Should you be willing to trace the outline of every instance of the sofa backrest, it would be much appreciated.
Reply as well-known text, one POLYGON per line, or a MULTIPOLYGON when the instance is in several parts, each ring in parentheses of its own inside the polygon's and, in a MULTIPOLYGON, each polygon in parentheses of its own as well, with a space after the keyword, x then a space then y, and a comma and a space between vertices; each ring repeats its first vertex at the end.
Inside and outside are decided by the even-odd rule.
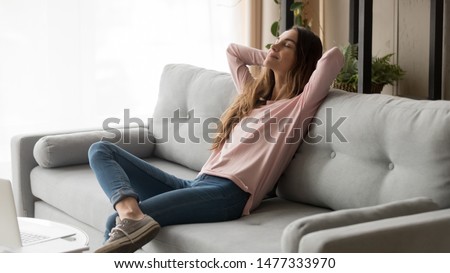
POLYGON ((377 94, 370 95, 350 93, 333 89, 318 111, 315 118, 311 124, 309 134, 299 148, 292 162, 280 180, 277 191, 279 196, 291 200, 334 209, 354 208, 373 205, 420 196, 429 197, 442 208, 450 207, 450 101, 422 101, 377 94))
POLYGON ((220 117, 229 105, 237 93, 230 74, 183 64, 170 64, 165 67, 161 77, 159 94, 152 121, 148 124, 156 140, 155 156, 178 163, 194 170, 199 171, 210 155, 210 150, 216 127, 220 117))

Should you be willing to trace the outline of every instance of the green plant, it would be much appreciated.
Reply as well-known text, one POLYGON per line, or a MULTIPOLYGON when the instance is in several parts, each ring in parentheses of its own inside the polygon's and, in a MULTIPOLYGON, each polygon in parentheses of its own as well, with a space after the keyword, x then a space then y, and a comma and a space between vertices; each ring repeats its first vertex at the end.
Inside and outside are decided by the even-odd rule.
POLYGON ((344 57, 344 63, 342 68, 340 72, 337 76, 335 82, 342 85, 347 85, 351 88, 353 88, 356 90, 358 82, 358 69, 357 64, 358 52, 358 48, 356 44, 351 44, 341 49, 344 57))
POLYGON ((310 29, 310 22, 306 17, 304 13, 304 8, 308 3, 308 1, 302 1, 298 2, 293 2, 290 7, 290 11, 292 11, 294 16, 294 25, 306 27, 306 28, 310 29))
MULTIPOLYGON (((306 4, 307 6, 308 2, 309 1, 302 1, 298 2, 293 2, 290 7, 290 11, 293 12, 294 18, 294 25, 301 26, 305 27, 309 29, 310 27, 310 22, 306 17, 304 13, 304 9, 306 4)), ((271 25, 271 34, 275 37, 277 37, 281 34, 279 33, 280 27, 280 18, 271 25)), ((274 0, 274 1, 277 5, 281 5, 281 4, 280 0, 274 0)), ((265 46, 268 50, 270 48, 272 44, 270 43, 265 46)))
POLYGON ((391 64, 389 61, 394 54, 393 53, 385 55, 384 57, 374 57, 372 61, 372 82, 378 84, 387 85, 393 85, 397 81, 403 78, 405 71, 399 66, 395 64, 391 64))
MULTIPOLYGON (((371 76, 372 88, 372 93, 380 93, 384 85, 392 85, 397 81, 402 79, 406 72, 398 65, 390 63, 390 59, 395 54, 391 53, 381 57, 373 57, 372 60, 371 76)), ((344 64, 333 85, 337 88, 353 92, 357 92, 358 80, 358 48, 357 44, 350 44, 341 49, 344 56, 344 64)))

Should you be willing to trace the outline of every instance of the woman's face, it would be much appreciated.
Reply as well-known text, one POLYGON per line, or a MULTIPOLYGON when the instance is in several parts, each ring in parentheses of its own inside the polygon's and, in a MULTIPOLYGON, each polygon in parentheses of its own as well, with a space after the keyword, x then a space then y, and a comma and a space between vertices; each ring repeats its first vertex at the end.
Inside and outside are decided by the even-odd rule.
POLYGON ((265 60, 263 64, 264 66, 273 70, 275 74, 285 75, 293 68, 296 62, 296 45, 298 33, 296 29, 292 29, 286 31, 282 33, 276 41, 271 47, 265 60))

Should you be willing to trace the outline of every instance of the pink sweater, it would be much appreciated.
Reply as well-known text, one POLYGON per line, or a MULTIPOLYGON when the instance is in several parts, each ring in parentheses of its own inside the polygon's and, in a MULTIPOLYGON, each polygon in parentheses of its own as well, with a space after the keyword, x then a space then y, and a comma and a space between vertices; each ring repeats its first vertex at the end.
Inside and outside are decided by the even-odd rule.
MULTIPOLYGON (((230 179, 246 192, 250 193, 250 197, 243 211, 243 215, 247 215, 260 204, 267 193, 272 190, 277 181, 293 157, 298 147, 310 120, 315 114, 321 103, 327 95, 332 82, 339 72, 343 64, 343 56, 338 48, 332 48, 323 55, 302 94, 291 99, 283 99, 275 101, 268 101, 266 105, 253 110, 250 115, 239 122, 233 130, 228 141, 219 149, 214 150, 200 172, 230 179)), ((261 65, 266 57, 266 52, 243 46, 232 44, 228 47, 227 54, 232 76, 238 90, 242 90, 245 82, 252 78, 246 65, 261 65)))

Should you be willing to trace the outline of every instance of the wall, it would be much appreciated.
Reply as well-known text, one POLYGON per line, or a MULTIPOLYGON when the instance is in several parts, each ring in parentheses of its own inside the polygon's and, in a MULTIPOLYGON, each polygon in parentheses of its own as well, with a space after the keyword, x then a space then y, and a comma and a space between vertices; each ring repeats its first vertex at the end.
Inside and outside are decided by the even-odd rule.
POLYGON ((398 49, 399 63, 407 72, 405 79, 399 83, 399 95, 415 98, 427 98, 428 92, 429 37, 430 21, 429 13, 430 5, 429 0, 399 0, 399 26, 398 30, 399 44, 398 49))
MULTIPOLYGON (((429 0, 375 0, 373 7, 374 16, 373 37, 373 55, 383 55, 391 52, 395 53, 393 62, 398 63, 407 73, 404 80, 400 81, 397 87, 386 86, 382 93, 421 99, 426 99, 428 95, 428 67, 430 6, 429 0)), ((323 30, 322 36, 325 48, 329 48, 333 46, 340 46, 348 44, 349 12, 349 0, 335 0, 331 1, 320 0, 321 25, 323 30)), ((448 27, 449 16, 445 16, 444 35, 444 47, 450 46, 450 31, 448 27)), ((450 80, 444 77, 443 84, 444 91, 442 95, 444 99, 450 100, 450 80)), ((444 76, 450 73, 450 56, 444 50, 444 76)), ((445 4, 445 14, 449 14, 450 10, 449 4, 445 4)))
POLYGON ((266 44, 273 43, 275 39, 271 33, 270 31, 271 25, 272 25, 274 21, 279 20, 280 16, 280 7, 272 0, 262 0, 262 30, 261 34, 262 36, 261 49, 265 49, 266 44))
POLYGON ((322 37, 324 48, 328 49, 334 46, 343 46, 348 44, 349 14, 349 0, 332 0, 334 1, 320 0, 320 9, 321 17, 320 22, 322 30, 322 37))

